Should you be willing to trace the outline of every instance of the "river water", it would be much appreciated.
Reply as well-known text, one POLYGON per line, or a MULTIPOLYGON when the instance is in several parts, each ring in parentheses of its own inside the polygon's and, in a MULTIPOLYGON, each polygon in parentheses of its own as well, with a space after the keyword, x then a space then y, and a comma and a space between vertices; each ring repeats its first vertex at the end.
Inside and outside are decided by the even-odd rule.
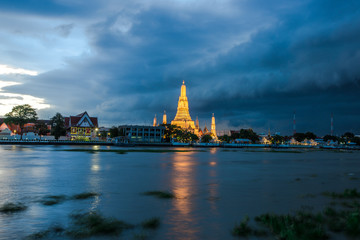
POLYGON ((322 151, 276 151, 264 149, 227 149, 215 148, 203 149, 171 148, 175 150, 195 150, 187 152, 129 152, 125 154, 119 154, 112 152, 84 152, 64 151, 70 149, 121 149, 116 147, 82 146, 40 146, 0 145, 0 205, 9 202, 21 202, 28 206, 27 211, 11 214, 0 214, 0 239, 21 239, 30 234, 44 230, 57 223, 65 227, 69 224, 69 214, 76 212, 97 211, 108 217, 113 217, 133 224, 137 224, 152 217, 160 217, 161 225, 157 230, 149 231, 138 228, 126 231, 119 237, 102 237, 90 239, 134 239, 143 233, 153 239, 233 239, 230 231, 246 214, 251 218, 267 212, 280 213, 290 213, 306 206, 319 211, 332 200, 320 195, 325 191, 343 192, 345 188, 355 188, 359 186, 360 178, 360 152, 322 151), (47 195, 71 195, 91 191, 102 195, 85 200, 74 200, 51 206, 44 206, 38 201, 47 195), (154 190, 170 191, 175 194, 176 199, 158 199, 152 196, 145 196, 141 193, 154 190))

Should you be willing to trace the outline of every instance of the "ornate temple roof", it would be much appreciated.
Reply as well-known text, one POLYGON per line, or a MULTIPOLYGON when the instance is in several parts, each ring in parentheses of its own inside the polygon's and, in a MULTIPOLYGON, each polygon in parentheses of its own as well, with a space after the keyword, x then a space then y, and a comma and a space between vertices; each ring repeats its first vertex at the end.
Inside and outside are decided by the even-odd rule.
POLYGON ((82 123, 86 122, 84 121, 88 122, 90 128, 91 127, 98 127, 98 118, 96 117, 90 117, 86 111, 84 112, 79 114, 75 116, 65 117, 65 126, 66 128, 73 127, 80 127, 82 123))

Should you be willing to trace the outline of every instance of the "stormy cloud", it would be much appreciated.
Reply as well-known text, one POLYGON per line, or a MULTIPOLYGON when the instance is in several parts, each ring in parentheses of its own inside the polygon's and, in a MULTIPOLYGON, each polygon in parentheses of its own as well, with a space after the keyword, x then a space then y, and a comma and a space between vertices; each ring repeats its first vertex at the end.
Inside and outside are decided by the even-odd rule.
POLYGON ((1 64, 38 71, 38 76, 5 76, 0 74, 0 79, 21 83, 2 89, 8 93, 29 95, 43 99, 51 107, 38 111, 41 117, 47 118, 58 112, 68 115, 88 111, 90 115, 98 116, 101 125, 136 124, 151 124, 154 114, 160 115, 166 109, 169 120, 175 116, 182 80, 186 81, 191 116, 194 120, 197 115, 202 126, 210 123, 211 113, 215 113, 218 129, 223 130, 250 127, 259 132, 278 132, 291 135, 293 111, 297 113, 297 128, 299 132, 312 131, 321 136, 330 132, 330 115, 334 113, 335 134, 352 131, 360 135, 360 103, 359 99, 360 87, 360 3, 356 1, 288 1, 280 0, 268 2, 263 0, 247 1, 164 1, 156 0, 145 3, 138 1, 87 1, 86 7, 81 1, 56 0, 58 1, 1 1, 0 46, 1 64))

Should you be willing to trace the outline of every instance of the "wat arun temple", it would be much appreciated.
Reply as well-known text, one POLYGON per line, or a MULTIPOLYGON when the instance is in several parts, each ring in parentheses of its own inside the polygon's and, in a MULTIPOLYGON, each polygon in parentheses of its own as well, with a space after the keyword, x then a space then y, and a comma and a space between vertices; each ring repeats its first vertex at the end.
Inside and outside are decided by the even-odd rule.
MULTIPOLYGON (((194 122, 191 118, 189 111, 189 107, 188 100, 186 94, 186 86, 184 80, 183 83, 181 87, 181 90, 178 102, 177 112, 175 118, 171 121, 171 125, 176 125, 180 127, 185 130, 192 132, 198 136, 200 137, 207 134, 211 135, 215 141, 217 138, 214 113, 212 115, 211 125, 211 129, 209 133, 205 123, 205 126, 203 130, 199 127, 199 121, 197 117, 196 118, 196 122, 194 122)), ((164 112, 163 119, 163 124, 167 124, 167 119, 166 112, 164 112)), ((157 125, 157 120, 155 114, 154 122, 154 126, 157 125)))

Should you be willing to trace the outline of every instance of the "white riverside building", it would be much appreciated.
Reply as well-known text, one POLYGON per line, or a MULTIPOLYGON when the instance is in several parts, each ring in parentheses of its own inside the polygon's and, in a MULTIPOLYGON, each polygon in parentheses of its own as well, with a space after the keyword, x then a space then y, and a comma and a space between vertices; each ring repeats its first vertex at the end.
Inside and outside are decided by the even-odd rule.
POLYGON ((119 142, 132 143, 130 142, 137 143, 159 143, 163 141, 164 134, 165 128, 164 126, 152 126, 130 125, 121 125, 123 126, 119 126, 119 131, 125 133, 123 137, 117 138, 121 141, 119 142))

